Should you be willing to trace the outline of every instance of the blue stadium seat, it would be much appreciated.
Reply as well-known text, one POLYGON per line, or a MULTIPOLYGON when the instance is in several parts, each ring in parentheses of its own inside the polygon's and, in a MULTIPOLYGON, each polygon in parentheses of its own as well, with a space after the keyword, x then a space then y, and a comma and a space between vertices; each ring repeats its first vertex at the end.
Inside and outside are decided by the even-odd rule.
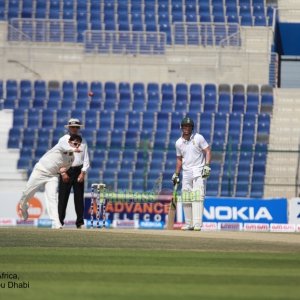
POLYGON ((257 114, 259 110, 260 103, 259 102, 259 95, 257 94, 248 94, 247 97, 246 109, 246 113, 257 114))
POLYGON ((172 111, 173 107, 174 99, 173 85, 168 83, 163 83, 161 87, 161 95, 162 99, 161 104, 161 110, 167 112, 172 111))
POLYGON ((24 128, 25 126, 25 122, 27 115, 27 110, 22 108, 17 108, 13 110, 13 128, 15 128, 19 127, 24 128))
POLYGON ((235 197, 248 197, 249 193, 249 181, 241 179, 238 176, 237 180, 236 187, 235 197))
POLYGON ((148 91, 147 106, 147 111, 149 111, 153 112, 158 111, 160 104, 160 95, 158 91, 152 90, 150 91, 148 91))
POLYGON ((229 94, 220 94, 219 97, 217 107, 217 112, 228 113, 231 111, 231 95, 229 94))
POLYGON ((196 83, 190 85, 190 99, 189 112, 194 111, 198 112, 202 111, 202 88, 201 84, 196 84, 196 83))
POLYGON ((252 181, 250 197, 253 198, 262 198, 263 196, 264 184, 265 183, 261 182, 252 181))
POLYGON ((252 0, 253 7, 254 6, 259 5, 260 6, 264 6, 265 5, 265 1, 263 0, 252 0))
POLYGON ((213 84, 206 84, 204 88, 204 106, 203 111, 210 112, 215 112, 216 108, 216 100, 217 102, 216 93, 216 86, 213 84))
POLYGON ((215 92, 213 93, 209 93, 205 94, 204 103, 203 111, 206 112, 211 112, 211 113, 216 111, 217 100, 215 92))
POLYGON ((133 97, 132 109, 135 111, 144 111, 145 109, 146 100, 145 96, 146 97, 144 93, 135 93, 133 97))
POLYGON ((111 141, 110 146, 111 149, 122 149, 124 141, 124 131, 119 129, 115 129, 110 132, 111 136, 110 134, 111 141))
POLYGON ((87 110, 85 113, 85 122, 84 127, 87 129, 98 129, 99 127, 99 112, 96 110, 87 110))
POLYGON ((210 15, 211 11, 210 5, 211 6, 210 0, 204 0, 200 2, 199 3, 199 13, 200 17, 202 15, 210 15))
POLYGON ((21 96, 18 102, 18 108, 30 108, 31 106, 31 97, 25 96, 21 96))
MULTIPOLYGON (((54 129, 53 128, 52 134, 52 138, 51 145, 52 147, 57 144, 58 140, 64 135, 65 135, 64 127, 62 126, 63 127, 58 127, 54 129)), ((66 122, 65 125, 67 124, 66 122)))
POLYGON ((0 1, 0 19, 1 21, 6 19, 5 8, 5 1, 0 1))
POLYGON ((6 98, 4 102, 4 108, 9 109, 15 108, 18 98, 18 84, 16 80, 7 80, 6 83, 6 98))
POLYGON ((215 84, 207 83, 209 84, 205 84, 204 91, 204 95, 216 95, 217 91, 216 85, 215 84))
POLYGON ((270 142, 269 141, 270 127, 270 116, 267 114, 260 114, 259 116, 258 114, 258 118, 257 135, 257 142, 266 143, 270 142))
POLYGON ((107 131, 111 129, 111 124, 113 113, 110 111, 102 111, 100 112, 100 116, 99 129, 102 130, 107 131))
POLYGON ((227 114, 220 112, 214 114, 214 130, 223 131, 225 132, 227 127, 227 114))
POLYGON ((113 128, 118 130, 120 131, 125 129, 126 123, 126 113, 125 115, 124 111, 117 111, 114 113, 114 117, 113 128))
POLYGON ((23 135, 22 143, 22 147, 35 147, 36 139, 36 128, 27 127, 29 128, 24 128, 23 135))
POLYGON ((21 96, 30 97, 32 96, 32 85, 30 80, 21 80, 20 83, 21 96))
POLYGON ((240 24, 243 26, 253 26, 253 20, 251 15, 242 15, 241 18, 241 20, 240 24))
POLYGON ((157 113, 157 122, 158 126, 157 131, 163 132, 165 135, 169 125, 169 114, 168 112, 164 112, 162 111, 157 113))
MULTIPOLYGON (((98 149, 94 151, 93 159, 91 161, 91 168, 95 170, 98 170, 103 168, 103 164, 105 163, 105 159, 104 158, 105 154, 103 149, 98 149)), ((88 174, 90 172, 89 170, 88 174)))
POLYGON ((8 2, 8 19, 14 18, 18 18, 19 16, 19 1, 15 0, 12 0, 8 2))
POLYGON ((265 17, 266 14, 265 7, 264 5, 259 5, 255 4, 255 6, 254 4, 252 8, 253 16, 255 16, 256 17, 261 16, 265 17))
POLYGON ((154 124, 154 112, 150 111, 147 111, 143 112, 143 118, 142 127, 142 131, 147 131, 152 132, 154 124))
POLYGON ((95 141, 95 132, 94 127, 86 127, 85 125, 85 128, 81 129, 80 132, 82 135, 89 148, 92 149, 94 147, 95 141))
POLYGON ((235 94, 233 95, 232 108, 232 112, 243 113, 245 112, 245 95, 241 94, 235 94))
POLYGON ((131 92, 131 87, 129 82, 120 82, 118 86, 118 90, 120 94, 123 93, 130 94, 131 92))
POLYGON ((270 95, 266 94, 261 96, 261 105, 260 112, 263 113, 267 113, 271 114, 273 109, 273 95, 270 95))
POLYGON ((75 103, 74 102, 75 106, 75 109, 80 109, 85 110, 89 109, 89 100, 87 95, 86 94, 82 95, 83 94, 78 94, 78 96, 76 100, 74 101, 75 103))
POLYGON ((230 24, 230 23, 232 24, 236 24, 237 22, 237 25, 240 21, 238 16, 233 14, 229 14, 228 16, 227 14, 227 23, 230 24))
POLYGON ((34 83, 34 87, 35 93, 40 92, 42 92, 44 96, 45 93, 46 95, 46 82, 43 80, 35 80, 34 83))
POLYGON ((238 15, 238 7, 236 6, 227 6, 226 9, 226 16, 229 17, 229 16, 236 17, 237 19, 238 15))
POLYGON ((234 147, 234 145, 238 145, 240 140, 241 134, 241 114, 233 113, 229 115, 229 121, 228 138, 228 142, 231 143, 234 147))
POLYGON ((207 112, 202 112, 200 116, 200 134, 204 136, 204 137, 207 141, 209 143, 211 142, 212 132, 212 123, 213 125, 212 118, 212 114, 207 112))
POLYGON ((20 147, 20 143, 22 136, 23 127, 14 127, 9 130, 8 139, 7 147, 11 149, 18 148, 20 147))
POLYGON ((41 111, 38 109, 29 109, 28 112, 28 116, 27 127, 33 128, 37 128, 40 127, 41 123, 40 125, 41 118, 40 113, 41 111))
MULTIPOLYGON (((41 124, 42 128, 48 128, 48 129, 56 127, 55 126, 55 119, 57 119, 56 111, 52 109, 43 109, 41 118, 42 120, 41 124)), ((63 124, 66 125, 67 123, 63 124)))
POLYGON ((177 83, 176 86, 175 90, 176 92, 176 102, 179 101, 186 101, 187 103, 188 99, 188 87, 186 83, 177 83))
POLYGON ((93 94, 90 98, 90 109, 100 109, 102 105, 103 100, 102 91, 102 84, 103 83, 94 81, 91 83, 90 90, 93 94))
POLYGON ((139 131, 141 128, 141 121, 140 123, 141 118, 141 114, 138 112, 136 111, 132 111, 128 113, 128 130, 134 130, 139 131))
MULTIPOLYGON (((233 179, 232 177, 227 175, 227 172, 226 175, 223 175, 221 185, 221 189, 220 196, 223 197, 232 197, 233 195, 234 184, 233 179)), ((209 183, 209 180, 208 181, 209 183)))
POLYGON ((257 15, 259 16, 255 16, 254 21, 254 25, 257 26, 267 26, 267 20, 265 16, 257 15))
POLYGON ((101 130, 101 126, 96 132, 96 146, 95 144, 96 149, 107 149, 105 148, 109 147, 109 138, 110 132, 105 130, 106 131, 101 130))
MULTIPOLYGON (((223 2, 223 0, 221 0, 221 2, 219 3, 214 2, 212 6, 212 12, 213 16, 224 16, 224 6, 222 2, 223 2)), ((215 1, 217 0, 213 0, 215 1)))
POLYGON ((168 45, 172 44, 172 40, 171 29, 170 25, 166 23, 164 23, 159 25, 159 31, 165 33, 166 35, 166 42, 168 45))
POLYGON ((30 158, 27 156, 23 156, 19 157, 19 158, 17 162, 17 169, 28 169, 31 165, 31 158, 30 158))
POLYGON ((136 149, 139 137, 139 132, 132 126, 131 125, 127 131, 126 130, 125 137, 125 149, 129 149, 134 150, 136 149))
POLYGON ((17 169, 26 169, 28 168, 31 161, 33 157, 33 152, 31 147, 22 147, 20 151, 20 156, 17 163, 17 169))

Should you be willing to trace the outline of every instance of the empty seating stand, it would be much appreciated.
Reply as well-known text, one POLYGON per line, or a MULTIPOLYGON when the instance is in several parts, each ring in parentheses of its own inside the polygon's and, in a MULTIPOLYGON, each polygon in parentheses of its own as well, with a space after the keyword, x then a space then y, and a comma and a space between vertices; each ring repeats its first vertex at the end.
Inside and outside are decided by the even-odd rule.
POLYGON ((185 115, 189 115, 195 121, 195 130, 200 132, 210 144, 213 151, 212 176, 208 181, 207 194, 214 196, 262 197, 273 102, 273 91, 271 86, 245 85, 237 84, 233 85, 208 83, 204 84, 196 83, 191 84, 181 83, 174 84, 167 82, 160 84, 154 82, 146 83, 83 81, 74 82, 67 80, 62 82, 37 80, 33 82, 26 80, 8 80, 1 83, 5 109, 13 109, 13 126, 9 133, 8 148, 21 148, 18 168, 30 169, 43 153, 53 146, 64 133, 64 126, 71 117, 79 118, 84 125, 82 132, 89 147, 91 159, 91 171, 88 176, 88 182, 99 179, 108 180, 114 187, 131 188, 138 190, 149 189, 159 186, 166 188, 172 188, 169 176, 174 170, 176 159, 174 144, 180 135, 180 122, 185 115), (88 95, 91 90, 93 95, 88 95))
POLYGON ((0 20, 6 20, 10 23, 8 37, 9 41, 46 42, 74 42, 85 43, 86 52, 113 53, 140 54, 164 54, 164 44, 218 46, 222 47, 229 46, 240 46, 239 26, 273 26, 276 9, 264 1, 215 1, 165 0, 147 1, 142 0, 114 1, 83 1, 79 0, 71 1, 67 0, 63 1, 38 0, 34 1, 23 0, 17 1, 0 1, 0 20), (85 31, 98 31, 104 33, 113 32, 119 37, 110 41, 106 39, 98 41, 96 46, 85 31), (141 32, 145 35, 157 35, 157 39, 143 38, 138 41, 131 37, 132 34, 141 32), (160 36, 164 36, 162 41, 160 36))

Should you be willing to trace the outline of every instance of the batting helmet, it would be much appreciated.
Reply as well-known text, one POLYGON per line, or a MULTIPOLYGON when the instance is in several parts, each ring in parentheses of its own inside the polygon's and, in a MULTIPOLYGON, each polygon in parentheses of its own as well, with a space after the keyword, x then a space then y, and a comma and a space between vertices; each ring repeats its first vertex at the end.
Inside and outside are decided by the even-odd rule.
POLYGON ((194 127, 194 121, 189 117, 184 117, 181 122, 181 128, 185 125, 190 125, 192 128, 193 131, 194 127))

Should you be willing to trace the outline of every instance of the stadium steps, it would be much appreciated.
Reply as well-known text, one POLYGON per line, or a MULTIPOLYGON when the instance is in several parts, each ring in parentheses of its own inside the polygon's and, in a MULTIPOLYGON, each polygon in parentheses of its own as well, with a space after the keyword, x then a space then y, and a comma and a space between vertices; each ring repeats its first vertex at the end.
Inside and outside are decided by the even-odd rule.
POLYGON ((267 161, 264 196, 267 197, 285 197, 290 198, 295 196, 295 181, 297 169, 298 155, 297 151, 299 146, 300 126, 300 121, 299 117, 300 111, 299 105, 300 93, 300 89, 276 89, 274 92, 275 99, 274 104, 272 121, 271 123, 269 151, 267 161), (283 152, 288 150, 292 152, 283 152))
POLYGON ((0 190, 14 189, 16 191, 20 191, 24 188, 25 184, 24 180, 26 179, 26 172, 17 170, 17 163, 19 156, 19 149, 15 150, 15 149, 7 149, 8 133, 12 123, 12 117, 13 115, 11 110, 2 110, 0 113, 0 163, 1 167, 0 172, 0 190))

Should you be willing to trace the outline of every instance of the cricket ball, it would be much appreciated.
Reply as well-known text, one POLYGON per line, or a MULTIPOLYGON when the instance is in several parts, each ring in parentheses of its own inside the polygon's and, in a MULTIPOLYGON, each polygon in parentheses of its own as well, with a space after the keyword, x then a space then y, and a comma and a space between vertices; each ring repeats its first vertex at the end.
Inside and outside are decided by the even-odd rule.
POLYGON ((88 94, 91 98, 94 94, 91 90, 88 94))

